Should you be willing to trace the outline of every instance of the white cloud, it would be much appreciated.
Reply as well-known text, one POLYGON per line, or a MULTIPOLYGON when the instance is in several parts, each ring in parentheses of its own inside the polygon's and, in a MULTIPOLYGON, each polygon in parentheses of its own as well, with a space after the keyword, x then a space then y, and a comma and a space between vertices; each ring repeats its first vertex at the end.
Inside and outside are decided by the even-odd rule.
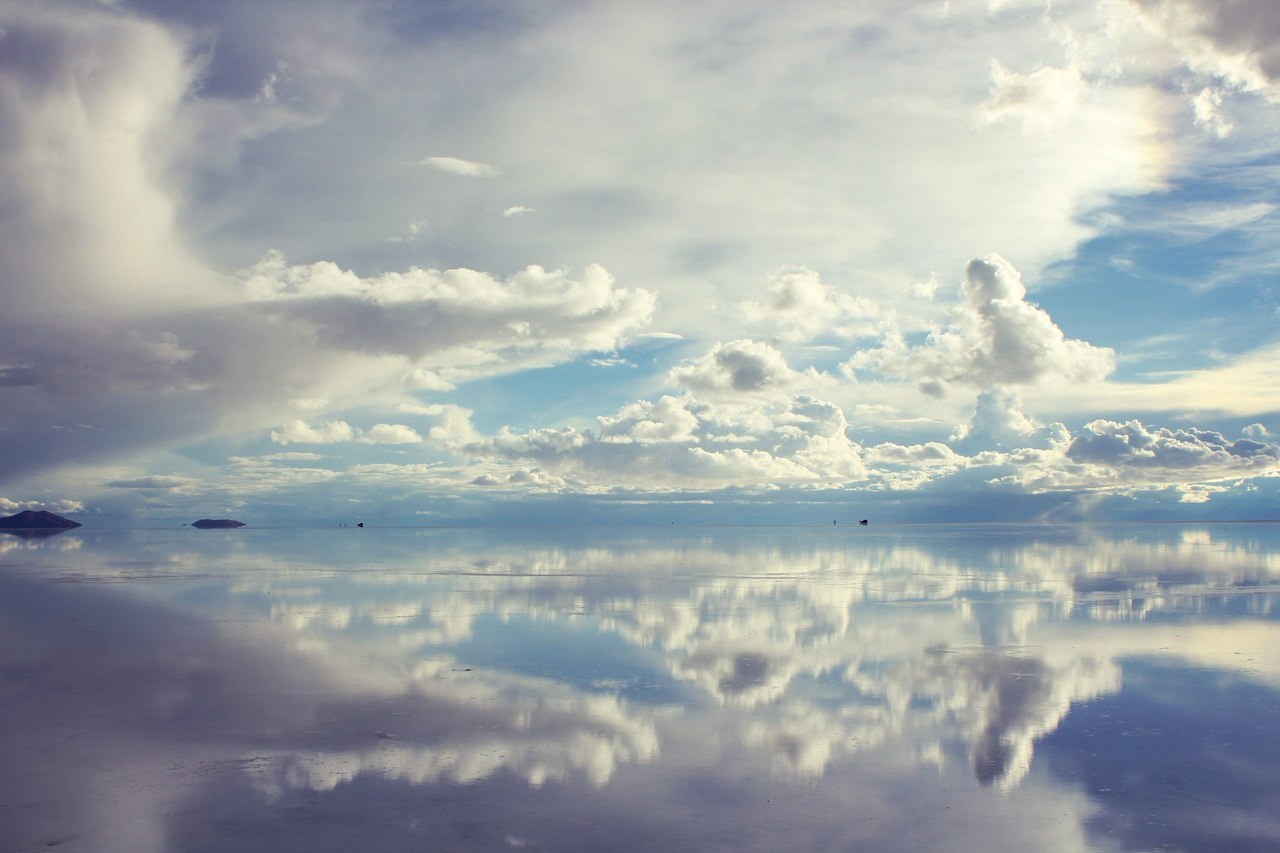
POLYGON ((875 488, 887 488, 895 490, 910 491, 947 476, 968 466, 972 460, 957 453, 949 446, 940 442, 906 445, 887 442, 865 448, 864 457, 875 488))
POLYGON ((672 369, 668 378, 671 384, 687 388, 700 396, 712 398, 718 397, 783 393, 792 386, 798 374, 790 368, 781 352, 769 344, 748 339, 717 344, 705 355, 672 369))
POLYGON ((914 346, 892 329, 881 347, 861 350, 847 363, 851 369, 919 381, 924 392, 938 394, 949 384, 961 384, 984 389, 1008 385, 1101 382, 1115 367, 1114 351, 1065 337, 1046 312, 1025 300, 1026 290, 1017 269, 995 254, 969 262, 963 287, 966 303, 956 309, 948 327, 934 330, 923 345, 914 346))
MULTIPOLYGON (((290 266, 280 253, 271 253, 244 273, 246 291, 266 313, 313 325, 326 344, 370 354, 403 356, 421 369, 444 368, 464 376, 469 367, 482 370, 496 362, 524 359, 556 361, 578 350, 613 351, 626 335, 648 323, 657 303, 653 294, 645 290, 619 288, 604 267, 590 265, 577 280, 566 273, 530 266, 503 281, 485 273, 467 269, 438 270, 413 268, 403 273, 388 273, 365 278, 329 262, 290 266), (427 355, 439 359, 439 365, 423 360, 427 355)), ((428 374, 438 384, 439 374, 428 374)))
MULTIPOLYGON (((967 424, 959 425, 950 440, 958 446, 971 451, 977 449, 1010 449, 1024 445, 1041 429, 1041 425, 1023 411, 1022 403, 1018 395, 1011 392, 998 390, 985 390, 978 395, 971 420, 967 424)), ((1062 425, 1054 425, 1053 430, 1059 429, 1062 425)))
POLYGON ((807 269, 796 269, 778 275, 772 280, 764 299, 743 301, 738 308, 747 322, 765 327, 785 340, 802 341, 825 335, 853 338, 873 332, 876 321, 883 315, 880 307, 870 299, 836 291, 822 280, 818 273, 807 269))
POLYGON ((566 483, 562 478, 549 474, 543 470, 508 466, 501 471, 481 474, 474 478, 470 483, 475 486, 523 489, 560 491, 565 488, 566 483))
POLYGON ((92 9, 7 3, 0 12, 0 79, 7 94, 0 105, 0 125, 9 129, 0 142, 0 208, 8 212, 0 220, 0 278, 7 282, 5 322, 81 318, 106 323, 124 316, 204 303, 216 297, 210 277, 188 252, 157 149, 163 150, 177 133, 182 103, 193 74, 183 43, 158 24, 92 9))
MULTIPOLYGON (((1112 382, 1089 388, 1064 388, 1053 391, 1061 405, 1080 413, 1097 413, 1120 410, 1172 412, 1183 418, 1205 418, 1224 414, 1243 417, 1264 417, 1274 413, 1276 407, 1273 401, 1280 398, 1280 344, 1268 344, 1251 351, 1222 359, 1221 363, 1195 370, 1175 371, 1172 378, 1156 377, 1163 381, 1137 382, 1112 382)), ((1036 388, 1024 389, 1024 398, 1037 397, 1036 388)))
POLYGON ((422 437, 412 428, 401 424, 394 424, 378 423, 362 433, 359 439, 362 443, 375 444, 417 444, 423 441, 422 437))
POLYGON ((1019 120, 1024 131, 1045 133, 1057 130, 1072 118, 1087 87, 1079 69, 1072 67, 1064 68, 1044 67, 1025 75, 1009 71, 997 60, 991 60, 992 89, 990 98, 979 107, 978 114, 985 122, 996 122, 1010 119, 1019 120))
POLYGON ((0 496, 0 512, 15 513, 25 510, 43 510, 55 513, 77 513, 86 511, 86 507, 81 501, 68 499, 50 500, 14 500, 0 496))
POLYGON ((357 433, 347 422, 339 420, 328 422, 318 427, 313 427, 301 420, 295 419, 288 422, 278 430, 273 430, 270 435, 272 442, 286 445, 292 443, 321 444, 350 441, 355 439, 357 433))
MULTIPOLYGON (((1142 220, 1094 215, 1120 197, 1150 192, 1215 163, 1222 178, 1239 162, 1266 162, 1275 114, 1256 93, 1276 94, 1276 13, 1263 0, 1137 0, 1131 3, 949 4, 811 6, 800 10, 710 4, 678 16, 662 4, 564 5, 461 40, 409 31, 388 40, 387 15, 322 2, 311 16, 272 3, 177 9, 161 23, 134 11, 9 4, 0 9, 0 126, 0 210, 0 278, 12 284, 0 322, 0 427, 14 443, 0 476, 267 432, 279 443, 427 438, 447 449, 489 445, 477 463, 430 470, 468 483, 505 465, 577 489, 617 486, 747 485, 871 482, 861 448, 844 438, 846 412, 899 484, 894 454, 928 453, 955 423, 954 453, 1050 451, 1064 436, 1043 418, 1129 418, 1134 410, 1269 418, 1280 380, 1274 343, 1194 372, 1108 383, 1115 354, 1087 342, 1090 327, 1063 330, 1028 298, 1017 271, 995 254, 969 265, 960 303, 944 321, 932 283, 976 249, 999 248, 1036 278, 1099 232, 1198 240, 1234 232, 1264 236, 1276 210, 1269 196, 1210 199, 1142 220), (598 355, 637 366, 599 381, 609 408, 564 415, 576 427, 482 437, 473 425, 515 422, 499 395, 482 395, 484 412, 459 407, 467 382, 598 355), (872 333, 882 340, 852 355, 844 381, 826 371, 830 351, 788 349, 798 343, 848 344, 872 333), (430 429, 395 423, 394 408, 417 394, 442 404, 430 429), (1216 141, 1191 132, 1188 99, 1216 141), (333 418, 370 411, 367 433, 333 418), (497 213, 523 217, 518 228, 494 227, 497 213), (554 472, 519 457, 547 455, 554 472), (798 352, 819 367, 792 370, 798 352)), ((125 481, 165 475, 130 465, 125 481)))
POLYGON ((1222 111, 1223 95, 1220 90, 1212 87, 1206 87, 1191 99, 1196 124, 1208 130, 1221 139, 1227 138, 1233 128, 1233 124, 1226 118, 1222 111))
POLYGON ((433 439, 448 444, 469 442, 480 438, 471 421, 472 410, 451 404, 434 404, 420 407, 414 406, 402 407, 403 411, 440 418, 440 424, 431 428, 429 434, 433 439))
MULTIPOLYGON (((330 421, 322 425, 314 427, 299 419, 293 419, 277 430, 270 431, 271 442, 284 445, 293 444, 325 444, 356 441, 360 443, 382 445, 417 444, 423 442, 423 437, 410 427, 402 424, 379 423, 366 430, 358 429, 341 420, 330 421)), ((271 458, 276 459, 295 458, 299 459, 322 458, 311 454, 274 454, 271 458)))
POLYGON ((530 464, 563 478, 569 490, 606 491, 614 489, 745 488, 771 488, 783 485, 842 485, 863 480, 867 474, 860 447, 847 436, 848 423, 838 405, 803 395, 779 404, 739 404, 724 410, 687 398, 665 397, 656 405, 644 401, 623 407, 615 416, 599 418, 600 430, 583 432, 572 428, 514 433, 504 428, 493 436, 461 445, 457 448, 479 459, 506 464, 530 464))
POLYGON ((1066 452, 1067 458, 1073 461, 1117 467, 1145 467, 1174 470, 1226 464, 1272 468, 1280 464, 1280 448, 1247 438, 1230 442, 1217 432, 1196 429, 1172 430, 1162 428, 1150 430, 1136 420, 1123 423, 1101 420, 1086 424, 1084 431, 1073 439, 1066 452))
MULTIPOLYGON (((0 341, 0 418, 15 435, 44 437, 5 459, 8 471, 76 461, 86 446, 72 435, 51 431, 50 417, 94 427, 93 452, 108 453, 132 446, 160 447, 198 439, 209 432, 261 429, 299 408, 318 413, 400 396, 409 390, 450 391, 462 380, 566 361, 583 352, 611 352, 647 323, 656 306, 652 292, 618 287, 604 269, 591 266, 578 278, 532 266, 503 281, 473 270, 415 270, 364 279, 329 262, 293 267, 273 253, 246 273, 245 290, 256 298, 101 325, 27 323, 13 325, 0 341)), ((293 428, 278 430, 278 440, 295 440, 293 428)), ((347 439, 331 432, 318 437, 325 441, 347 439)))
POLYGON ((1140 223, 1130 226, 1134 229, 1171 236, 1188 241, 1202 241, 1230 231, 1257 229, 1264 230, 1268 227, 1267 219, 1278 210, 1276 205, 1268 202, 1227 203, 1213 202, 1202 202, 1197 204, 1185 204, 1173 209, 1161 210, 1144 217, 1140 223))
POLYGON ((905 445, 885 443, 866 448, 866 459, 868 463, 875 465, 881 464, 923 466, 955 466, 961 458, 947 445, 937 442, 930 442, 925 444, 905 445))
POLYGON ((427 156, 420 161, 422 165, 428 166, 437 170, 457 175, 472 177, 495 177, 503 171, 495 165, 448 156, 427 156))
POLYGON ((1057 441, 1047 450, 1019 449, 1005 458, 1017 471, 1001 479, 1005 482, 1016 483, 1034 491, 1073 489, 1119 491, 1177 488, 1187 493, 1206 495, 1214 492, 1213 485, 1260 476, 1280 476, 1280 445, 1244 438, 1230 442, 1214 430, 1151 428, 1134 419, 1124 423, 1098 419, 1077 432, 1057 441))
MULTIPOLYGON (((1031 149, 1016 131, 974 126, 972 115, 989 93, 991 56, 1010 69, 1071 69, 1060 31, 1105 43, 1107 15, 1084 4, 1042 15, 990 17, 981 4, 957 4, 942 27, 928 2, 890 11, 870 3, 785 13, 766 5, 744 10, 714 4, 682 17, 659 5, 561 7, 484 34, 485 60, 451 39, 398 39, 396 51, 369 49, 387 43, 380 16, 360 16, 331 49, 341 57, 361 57, 360 76, 340 81, 352 96, 325 122, 298 134, 296 145, 335 139, 370 155, 349 178, 335 173, 326 157, 289 160, 266 186, 239 188, 245 203, 230 216, 243 225, 279 208, 263 202, 273 186, 312 186, 317 227, 292 238, 291 257, 369 256, 361 226, 385 239, 412 216, 431 219, 435 257, 492 258, 484 268, 508 270, 544 257, 575 267, 603 258, 621 278, 663 293, 675 329, 729 339, 728 310, 700 313, 713 300, 733 306, 762 271, 799 263, 833 276, 856 272, 862 292, 897 299, 901 278, 922 278, 979 247, 1005 246, 1031 268, 1061 257, 1089 232, 1078 221, 1079 210, 1108 195, 1152 189, 1165 173, 1162 94, 1111 76, 1099 92, 1087 89, 1070 123, 1031 149), (427 166, 476 176, 502 163, 502 181, 430 181, 430 192, 402 164, 422 162, 421 139, 429 133, 456 152, 484 152, 484 161, 433 153, 427 166), (485 217, 512 207, 549 211, 516 234, 484 228, 485 217), (972 216, 973 201, 1003 190, 1004 201, 972 216), (338 131, 360 103, 360 133, 338 131), (741 38, 712 38, 730 26, 741 38), (394 112, 375 109, 385 99, 398 105, 394 112)), ((284 154, 286 143, 260 146, 284 154)), ((261 58, 262 76, 276 64, 261 58)), ((241 242, 228 227, 220 237, 241 242)), ((236 21, 248 12, 225 11, 236 21)))
POLYGON ((685 402, 670 396, 663 396, 656 405, 643 400, 624 407, 614 417, 602 416, 598 418, 600 440, 606 442, 651 444, 656 443, 667 443, 698 442, 696 433, 699 423, 697 416, 686 407, 685 402))

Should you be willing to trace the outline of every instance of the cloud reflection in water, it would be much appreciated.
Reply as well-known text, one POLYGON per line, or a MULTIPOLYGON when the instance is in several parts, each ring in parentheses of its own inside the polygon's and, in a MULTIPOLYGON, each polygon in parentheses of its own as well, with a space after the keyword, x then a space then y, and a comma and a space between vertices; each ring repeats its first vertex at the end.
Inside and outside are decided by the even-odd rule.
MULTIPOLYGON (((743 785, 772 799, 817 783, 830 796, 905 786, 920 803, 955 787, 962 772, 975 792, 990 787, 1047 805, 1074 796, 1065 782, 1035 772, 1034 749, 1082 702, 1123 694, 1125 662, 1146 656, 1235 672, 1273 691, 1280 683, 1280 635, 1273 620, 1280 570, 1276 529, 1124 529, 1026 528, 999 536, 914 530, 862 535, 779 529, 751 538, 738 531, 610 537, 600 534, 390 531, 377 540, 329 532, 268 531, 225 541, 172 533, 78 534, 79 549, 25 544, 7 551, 2 613, 6 746, 20 729, 46 733, 42 775, 53 792, 64 774, 91 791, 176 761, 165 802, 181 792, 187 818, 215 810, 232 789, 279 809, 306 791, 336 803, 374 780, 415 789, 481 791, 518 782, 540 803, 552 786, 635 817, 698 779, 743 785), (52 733, 81 731, 112 759, 94 771, 79 770, 79 737, 63 743, 52 733)), ((754 821, 726 793, 701 806, 754 821)), ((155 850, 155 837, 98 829, 99 840, 124 839, 155 850)), ((68 790, 50 813, 76 812, 86 795, 68 790)), ((1010 806, 964 796, 965 808, 984 813, 1010 806)), ((912 819, 906 808, 876 831, 887 829, 912 819)))

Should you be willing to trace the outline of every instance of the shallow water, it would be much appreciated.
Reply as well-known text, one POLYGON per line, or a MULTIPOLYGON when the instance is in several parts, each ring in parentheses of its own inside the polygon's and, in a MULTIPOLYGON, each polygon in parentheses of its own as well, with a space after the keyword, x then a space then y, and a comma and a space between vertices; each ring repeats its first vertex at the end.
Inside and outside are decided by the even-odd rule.
POLYGON ((1275 850, 1280 838, 1280 525, 1224 525, 442 530, 404 529, 78 530, 43 539, 0 538, 0 850, 433 850, 1275 850))

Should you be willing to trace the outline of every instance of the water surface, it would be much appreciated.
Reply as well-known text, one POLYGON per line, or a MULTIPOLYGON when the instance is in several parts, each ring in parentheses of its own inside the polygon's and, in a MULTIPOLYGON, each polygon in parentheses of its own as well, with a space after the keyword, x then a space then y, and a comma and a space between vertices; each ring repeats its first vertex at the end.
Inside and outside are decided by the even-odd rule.
POLYGON ((43 539, 0 538, 0 850, 646 850, 1272 850, 1280 847, 1280 525, 440 530, 411 529, 74 531, 43 539))

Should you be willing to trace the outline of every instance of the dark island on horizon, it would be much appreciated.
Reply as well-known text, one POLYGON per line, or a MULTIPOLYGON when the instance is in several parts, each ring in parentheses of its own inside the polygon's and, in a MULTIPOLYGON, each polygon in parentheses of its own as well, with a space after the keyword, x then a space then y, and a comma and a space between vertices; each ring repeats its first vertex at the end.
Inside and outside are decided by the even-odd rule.
POLYGON ((231 519, 215 519, 203 518, 191 523, 191 526, 202 529, 214 529, 237 528, 247 526, 242 522, 231 519))
POLYGON ((29 531, 33 530, 50 531, 57 531, 73 529, 82 526, 79 522, 74 521, 47 511, 25 510, 16 514, 0 519, 0 530, 29 531))

